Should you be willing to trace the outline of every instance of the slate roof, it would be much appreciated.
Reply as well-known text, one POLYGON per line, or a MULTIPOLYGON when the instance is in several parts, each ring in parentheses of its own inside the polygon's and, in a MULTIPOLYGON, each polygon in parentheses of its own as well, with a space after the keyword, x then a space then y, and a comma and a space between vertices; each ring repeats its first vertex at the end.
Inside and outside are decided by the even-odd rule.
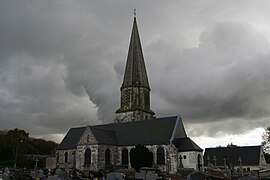
MULTIPOLYGON (((173 117, 169 117, 149 120, 139 121, 124 123, 114 123, 103 125, 94 126, 100 128, 101 128, 109 130, 113 130, 117 133, 116 134, 118 145, 122 146, 123 145, 135 145, 142 144, 146 145, 157 144, 168 144, 172 135, 175 124, 177 119, 177 115, 173 117)), ((183 132, 182 132, 181 136, 185 137, 187 133, 183 132)))
POLYGON ((215 155, 216 156, 217 162, 217 166, 224 166, 224 158, 226 158, 227 164, 228 164, 232 163, 234 166, 238 166, 239 164, 238 160, 240 156, 241 158, 243 167, 244 166, 258 165, 260 164, 260 160, 261 146, 248 146, 238 147, 233 146, 231 147, 223 147, 211 148, 207 148, 205 149, 204 158, 204 163, 206 167, 208 165, 207 158, 209 155, 210 159, 210 163, 213 163, 213 159, 215 155))
POLYGON ((127 60, 123 84, 122 83, 122 88, 124 88, 132 86, 137 86, 149 88, 149 84, 146 70, 145 65, 143 53, 140 40, 138 28, 136 18, 134 18, 131 37, 129 47, 127 60))
POLYGON ((178 138, 174 139, 173 144, 176 146, 179 151, 179 152, 192 151, 197 151, 201 152, 204 150, 202 149, 194 142, 188 137, 184 137, 186 138, 178 138))
MULTIPOLYGON (((93 134, 97 140, 99 144, 109 145, 126 146, 138 145, 139 144, 148 145, 169 144, 171 139, 175 139, 174 143, 183 151, 192 150, 201 150, 192 140, 187 137, 182 121, 180 116, 171 116, 173 117, 158 118, 156 119, 139 121, 123 123, 115 123, 92 126, 89 126, 93 134), (187 143, 185 146, 182 144, 187 143)), ((66 149, 75 149, 84 131, 87 126, 85 127, 75 128, 71 128, 63 140, 60 144, 57 149, 61 150, 66 149)))
POLYGON ((117 141, 116 134, 114 130, 102 129, 94 126, 90 126, 90 128, 95 137, 98 142, 98 144, 109 145, 117 145, 117 141))
POLYGON ((71 128, 66 135, 62 141, 59 145, 57 149, 61 150, 66 149, 76 149, 77 147, 77 145, 82 135, 85 130, 86 127, 80 127, 76 128, 71 128))

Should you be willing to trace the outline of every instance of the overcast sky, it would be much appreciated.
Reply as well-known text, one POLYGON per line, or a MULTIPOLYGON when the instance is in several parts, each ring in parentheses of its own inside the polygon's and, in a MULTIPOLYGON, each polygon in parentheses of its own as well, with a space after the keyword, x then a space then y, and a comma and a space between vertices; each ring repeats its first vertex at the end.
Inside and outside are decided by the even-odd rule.
POLYGON ((137 8, 137 19, 151 90, 151 107, 158 117, 177 115, 181 115, 188 134, 200 145, 204 147, 233 142, 243 145, 260 144, 263 128, 270 125, 270 0, 219 0, 205 0, 145 1, 141 0, 137 1, 117 0, 112 1, 66 0, 16 0, 10 1, 0 0, 0 130, 15 128, 25 129, 31 136, 42 137, 55 140, 59 142, 65 133, 72 127, 112 122, 120 103, 120 87, 122 82, 133 20, 133 9, 137 8))

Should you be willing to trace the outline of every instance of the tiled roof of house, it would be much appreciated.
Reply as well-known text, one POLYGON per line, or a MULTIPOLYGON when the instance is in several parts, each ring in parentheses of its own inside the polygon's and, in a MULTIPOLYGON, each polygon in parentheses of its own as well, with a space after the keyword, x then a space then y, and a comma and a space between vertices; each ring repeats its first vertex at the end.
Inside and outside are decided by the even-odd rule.
MULTIPOLYGON (((160 118, 156 119, 140 121, 129 122, 125 123, 114 123, 102 125, 94 126, 96 127, 105 129, 109 130, 113 130, 116 132, 117 144, 122 146, 127 145, 135 145, 142 144, 146 145, 159 144, 168 144, 172 135, 176 123, 177 117, 178 116, 174 116, 172 117, 160 118)), ((186 134, 184 130, 181 126, 183 126, 182 122, 179 125, 182 132, 179 132, 179 136, 182 137, 186 137, 186 134)))
POLYGON ((90 126, 90 128, 96 139, 98 143, 98 144, 109 145, 117 145, 117 143, 116 132, 113 130, 99 128, 94 126, 90 126))
POLYGON ((62 141, 59 145, 57 149, 61 150, 68 149, 76 149, 77 147, 77 145, 82 135, 85 130, 86 127, 80 127, 76 128, 71 128, 66 135, 62 141))
POLYGON ((177 147, 180 152, 191 151, 197 151, 202 152, 203 150, 194 142, 188 137, 184 137, 186 138, 178 138, 174 139, 173 144, 177 147))
POLYGON ((259 165, 260 162, 261 146, 245 146, 241 147, 236 146, 232 146, 228 147, 207 148, 205 149, 204 158, 204 163, 206 167, 208 164, 207 159, 209 155, 210 161, 210 163, 213 163, 214 156, 215 156, 217 160, 217 166, 223 166, 224 164, 224 158, 226 158, 226 162, 229 166, 230 164, 230 163, 235 166, 239 166, 239 157, 241 157, 243 167, 244 166, 259 165))

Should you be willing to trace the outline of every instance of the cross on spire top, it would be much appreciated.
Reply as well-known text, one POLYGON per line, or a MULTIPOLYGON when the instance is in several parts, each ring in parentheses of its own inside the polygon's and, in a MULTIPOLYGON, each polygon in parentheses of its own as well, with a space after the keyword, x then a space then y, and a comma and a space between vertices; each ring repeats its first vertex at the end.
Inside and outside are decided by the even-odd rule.
POLYGON ((136 9, 134 9, 134 18, 136 18, 136 9))

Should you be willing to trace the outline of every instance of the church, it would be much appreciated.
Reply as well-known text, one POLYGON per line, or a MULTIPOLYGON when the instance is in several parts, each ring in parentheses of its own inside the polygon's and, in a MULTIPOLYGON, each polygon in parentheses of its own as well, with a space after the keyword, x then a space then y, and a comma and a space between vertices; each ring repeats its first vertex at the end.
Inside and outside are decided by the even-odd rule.
POLYGON ((75 168, 81 170, 95 170, 105 169, 112 167, 132 168, 130 162, 130 150, 137 145, 145 145, 153 154, 153 167, 165 171, 176 171, 181 168, 192 168, 198 170, 202 169, 203 154, 202 149, 187 136, 180 115, 160 118, 155 117, 155 113, 150 109, 150 88, 141 44, 139 34, 136 17, 134 17, 132 30, 123 82, 121 88, 121 102, 120 107, 116 112, 116 117, 111 123, 98 125, 71 128, 66 135, 58 147, 56 153, 56 159, 58 167, 63 168, 75 168))

